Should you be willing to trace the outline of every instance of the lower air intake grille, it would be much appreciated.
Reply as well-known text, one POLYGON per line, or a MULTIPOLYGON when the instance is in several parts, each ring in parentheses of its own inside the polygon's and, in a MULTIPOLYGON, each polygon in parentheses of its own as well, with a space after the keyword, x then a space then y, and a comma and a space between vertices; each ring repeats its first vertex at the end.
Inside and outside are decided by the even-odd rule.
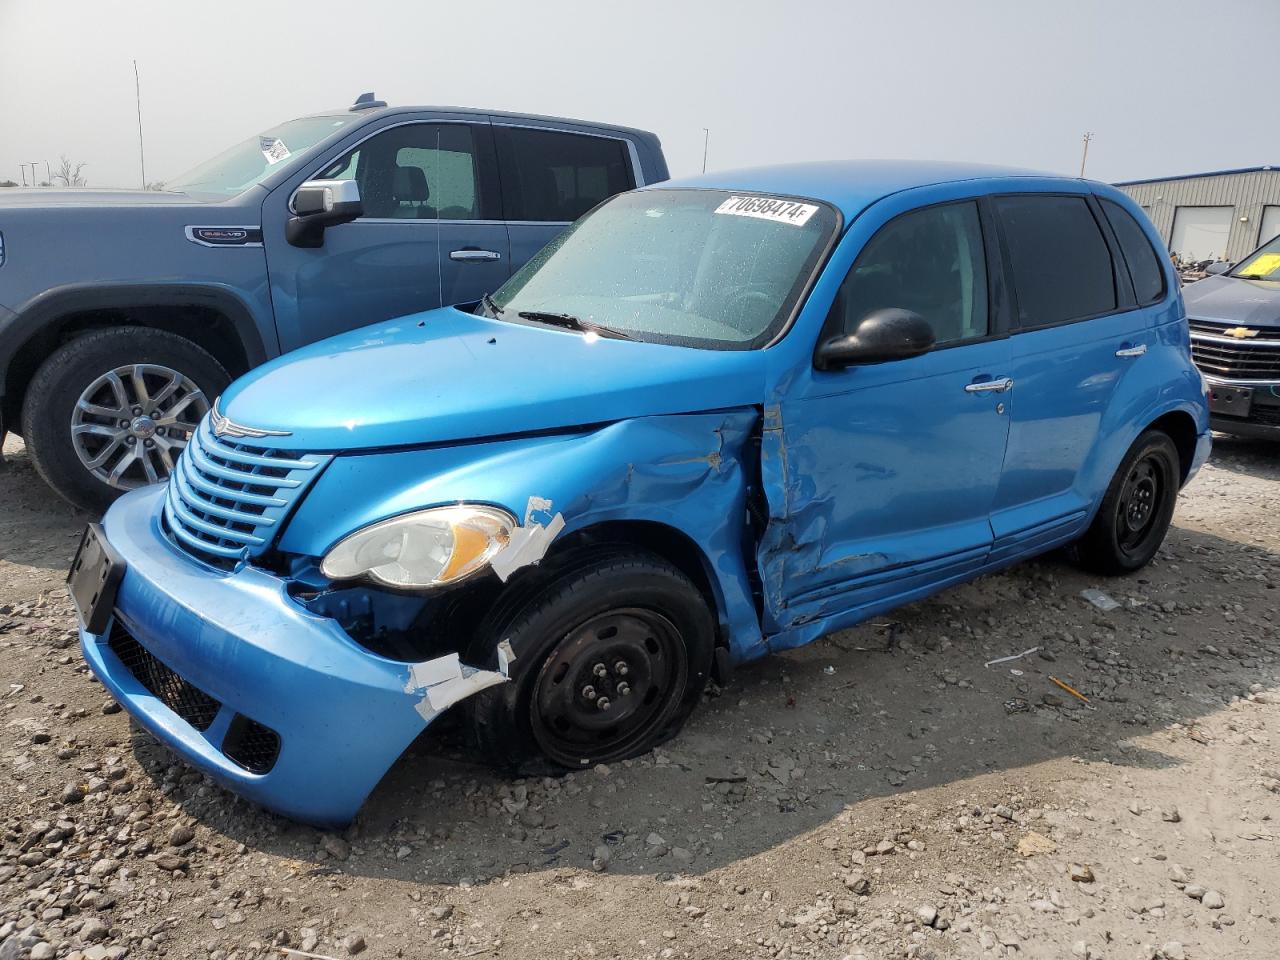
POLYGON ((230 760, 252 773, 264 774, 271 770, 279 755, 281 743, 279 735, 268 727, 241 715, 237 715, 232 721, 223 744, 223 752, 230 760))
POLYGON ((108 645, 138 682, 176 714, 198 731, 204 731, 209 728, 221 706, 219 702, 187 681, 155 657, 131 636, 117 618, 111 630, 108 645))

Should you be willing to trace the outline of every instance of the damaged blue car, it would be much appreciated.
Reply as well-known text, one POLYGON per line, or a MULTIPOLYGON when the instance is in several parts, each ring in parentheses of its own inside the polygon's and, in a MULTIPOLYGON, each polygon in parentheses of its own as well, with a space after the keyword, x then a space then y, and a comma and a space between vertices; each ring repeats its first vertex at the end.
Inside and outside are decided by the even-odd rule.
POLYGON ((266 807, 317 825, 349 822, 392 762, 442 712, 459 705, 479 754, 511 770, 568 769, 635 756, 677 733, 712 677, 724 682, 735 665, 809 640, 1063 544, 1096 572, 1121 575, 1147 564, 1165 537, 1179 489, 1203 463, 1210 445, 1204 383, 1192 364, 1179 283, 1140 209, 1106 185, 989 167, 895 161, 787 166, 691 179, 620 194, 585 216, 472 311, 444 308, 364 328, 308 347, 259 368, 230 386, 191 437, 169 482, 124 495, 85 536, 69 577, 88 665, 137 721, 195 766, 266 807))

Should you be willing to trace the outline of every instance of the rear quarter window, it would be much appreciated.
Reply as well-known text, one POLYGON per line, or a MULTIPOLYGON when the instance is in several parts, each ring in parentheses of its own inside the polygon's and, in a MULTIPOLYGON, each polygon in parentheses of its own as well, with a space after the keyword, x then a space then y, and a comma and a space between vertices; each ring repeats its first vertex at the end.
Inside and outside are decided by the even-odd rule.
POLYGON ((1021 327, 1026 329, 1050 326, 1112 312, 1118 307, 1110 250, 1085 197, 1054 195, 1019 195, 994 197, 995 210, 1003 232, 1017 296, 1021 327))
POLYGON ((1113 201, 1102 199, 1100 203, 1120 246, 1122 255, 1132 280, 1139 305, 1152 304, 1162 299, 1165 292, 1165 277, 1158 257, 1142 227, 1128 211, 1113 201))

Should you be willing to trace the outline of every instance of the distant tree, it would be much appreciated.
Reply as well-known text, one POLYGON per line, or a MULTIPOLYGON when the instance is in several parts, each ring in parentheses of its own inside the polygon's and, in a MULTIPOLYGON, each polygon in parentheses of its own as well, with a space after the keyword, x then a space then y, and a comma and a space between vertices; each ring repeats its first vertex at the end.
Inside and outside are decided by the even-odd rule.
POLYGON ((9 187, 17 187, 18 185, 15 181, 9 180, 0 181, 0 188, 9 187))
POLYGON ((87 180, 80 174, 87 164, 83 162, 72 163, 66 156, 62 154, 58 172, 53 174, 53 179, 61 181, 63 186, 70 187, 79 187, 87 185, 87 180))

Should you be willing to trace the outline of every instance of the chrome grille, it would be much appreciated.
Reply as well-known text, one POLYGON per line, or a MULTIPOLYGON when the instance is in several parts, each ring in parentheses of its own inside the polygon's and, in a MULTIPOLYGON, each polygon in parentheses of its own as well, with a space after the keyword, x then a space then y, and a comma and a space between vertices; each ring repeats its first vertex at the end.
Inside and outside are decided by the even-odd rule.
POLYGON ((1239 326, 1192 319, 1190 323, 1193 359, 1201 371, 1208 375, 1230 380, 1247 380, 1280 381, 1280 328, 1250 327, 1257 332, 1255 337, 1239 338, 1226 335, 1226 331, 1239 326))
POLYGON ((221 564, 233 563, 262 553, 271 545, 279 524, 332 457, 244 445, 215 437, 205 416, 180 457, 171 476, 164 509, 165 524, 171 536, 180 546, 202 559, 221 564))

